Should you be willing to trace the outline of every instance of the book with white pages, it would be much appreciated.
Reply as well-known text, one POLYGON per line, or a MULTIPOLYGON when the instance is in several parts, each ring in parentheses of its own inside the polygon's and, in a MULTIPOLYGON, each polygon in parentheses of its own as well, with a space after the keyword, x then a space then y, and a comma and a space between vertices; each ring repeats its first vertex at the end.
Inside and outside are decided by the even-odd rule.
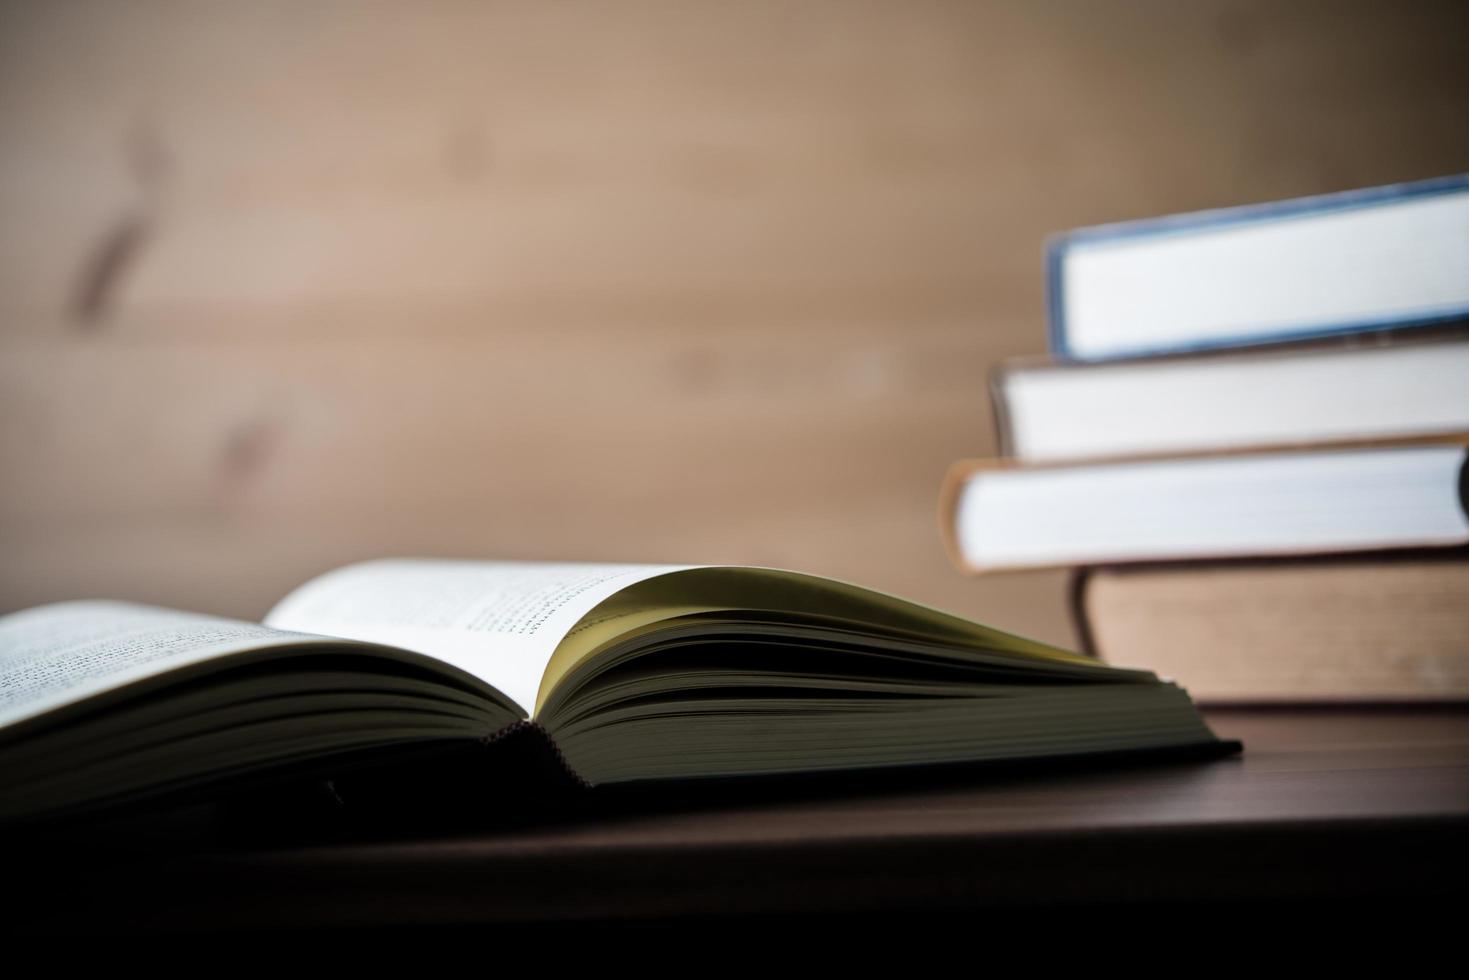
MULTIPOLYGON (((530 739, 570 785, 595 785, 1176 751, 1214 755, 1231 749, 1210 731, 1183 690, 1145 671, 1123 669, 879 592, 813 575, 750 567, 387 559, 339 568, 299 587, 258 624, 115 601, 76 601, 37 607, 0 618, 0 819, 25 820, 205 792, 286 771, 332 777, 341 767, 413 747, 502 746, 530 739)), ((503 772, 487 762, 460 777, 492 788, 503 772)))
POLYGON ((1015 359, 999 365, 991 379, 1001 454, 1029 463, 1274 446, 1310 445, 1335 440, 1382 439, 1469 431, 1469 331, 1462 328, 1426 335, 1397 334, 1318 344, 1090 364, 1039 359, 1015 359))
POLYGON ((1097 361, 1419 328, 1469 317, 1469 173, 1261 204, 1249 204, 1078 229, 1053 238, 1047 245, 1050 352, 1064 360, 1097 361))
POLYGON ((939 525, 954 565, 968 572, 1216 558, 1343 553, 1460 546, 1469 541, 1469 434, 1412 440, 1327 444, 1315 447, 1023 465, 1010 460, 964 460, 952 466, 941 493, 939 525))

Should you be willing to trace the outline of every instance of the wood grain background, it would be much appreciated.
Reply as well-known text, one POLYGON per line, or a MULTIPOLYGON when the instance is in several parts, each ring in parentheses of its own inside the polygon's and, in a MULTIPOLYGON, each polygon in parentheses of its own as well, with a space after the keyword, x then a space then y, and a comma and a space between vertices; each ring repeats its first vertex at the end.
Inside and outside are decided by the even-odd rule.
POLYGON ((856 3, 676 3, 3 3, 0 29, 0 611, 76 596, 118 596, 254 618, 304 577, 352 559, 389 554, 759 563, 814 570, 886 588, 1052 640, 1069 640, 1057 574, 963 580, 946 565, 935 530, 936 486, 951 459, 994 451, 984 378, 995 359, 1044 351, 1040 252, 1046 234, 1078 225, 1356 187, 1469 170, 1469 4, 1224 2, 856 3))

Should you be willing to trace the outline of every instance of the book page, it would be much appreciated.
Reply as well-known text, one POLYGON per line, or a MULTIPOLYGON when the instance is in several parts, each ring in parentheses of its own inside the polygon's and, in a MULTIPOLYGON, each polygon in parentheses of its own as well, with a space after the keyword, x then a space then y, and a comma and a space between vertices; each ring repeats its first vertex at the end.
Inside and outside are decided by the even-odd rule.
POLYGON ((224 655, 276 646, 296 645, 308 638, 255 624, 122 602, 61 602, 0 617, 0 726, 10 724, 124 685, 224 655))
POLYGON ((375 642, 426 654, 466 671, 498 689, 531 716, 544 670, 561 639, 584 615, 608 597, 638 582, 691 567, 674 565, 424 560, 385 560, 349 566, 312 580, 287 597, 264 620, 273 627, 375 642))

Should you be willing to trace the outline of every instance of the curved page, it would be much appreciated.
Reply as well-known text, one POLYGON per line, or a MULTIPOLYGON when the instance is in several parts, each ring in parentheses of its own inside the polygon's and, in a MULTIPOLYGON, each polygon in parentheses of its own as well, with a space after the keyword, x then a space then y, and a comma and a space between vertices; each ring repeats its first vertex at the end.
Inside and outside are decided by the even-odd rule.
POLYGON ((950 647, 953 651, 980 650, 1018 656, 1035 669, 1045 664, 1096 671, 1096 660, 977 623, 905 599, 833 579, 785 570, 739 566, 699 566, 651 578, 626 588, 597 606, 570 630, 545 667, 536 705, 537 712, 546 705, 556 687, 583 666, 594 669, 610 646, 638 637, 659 624, 702 622, 711 640, 726 632, 711 613, 768 614, 778 623, 783 615, 816 616, 833 623, 845 623, 859 632, 892 640, 921 640, 950 647))
POLYGON ((530 717, 542 678, 557 646, 579 621, 602 602, 627 587, 658 576, 695 567, 674 565, 423 560, 380 560, 344 567, 306 583, 274 608, 264 622, 273 627, 369 641, 426 654, 474 675, 512 699, 530 717))
POLYGON ((106 601, 81 601, 52 604, 0 617, 0 728, 133 683, 232 654, 322 641, 322 637, 304 636, 256 624, 129 603, 106 601))

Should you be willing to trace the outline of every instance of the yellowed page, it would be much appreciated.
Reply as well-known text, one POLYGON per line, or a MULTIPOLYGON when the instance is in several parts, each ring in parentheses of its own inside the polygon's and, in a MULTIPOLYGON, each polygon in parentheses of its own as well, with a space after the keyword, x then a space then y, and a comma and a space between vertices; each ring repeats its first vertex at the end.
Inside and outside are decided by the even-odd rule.
POLYGON ((560 681, 617 637, 666 620, 698 613, 764 611, 778 617, 781 613, 820 616, 868 625, 876 632, 898 632, 997 651, 1006 651, 1042 660, 1095 665, 1094 660, 1035 641, 997 630, 907 600, 834 580, 783 570, 734 566, 701 566, 643 580, 606 599, 570 631, 547 661, 535 703, 538 711, 560 681))

